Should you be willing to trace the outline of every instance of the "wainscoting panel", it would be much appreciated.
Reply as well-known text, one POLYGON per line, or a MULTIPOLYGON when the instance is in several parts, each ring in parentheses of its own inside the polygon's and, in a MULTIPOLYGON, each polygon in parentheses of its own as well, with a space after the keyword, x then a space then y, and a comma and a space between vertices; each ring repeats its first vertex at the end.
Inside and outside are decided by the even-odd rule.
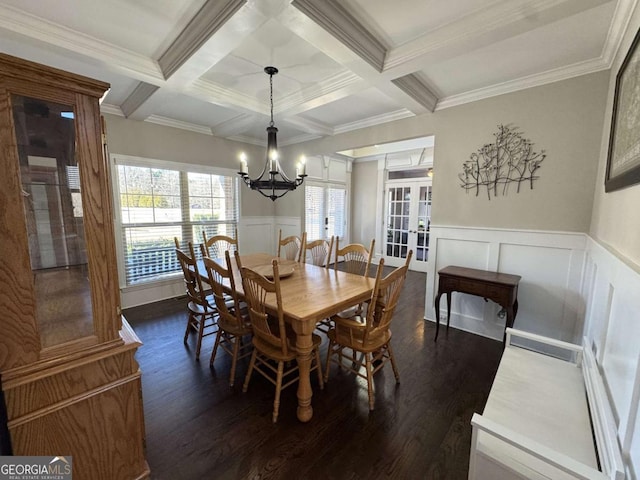
POLYGON ((259 217, 242 217, 239 224, 239 251, 243 253, 253 253, 264 252, 275 253, 277 242, 277 230, 274 226, 276 217, 268 216, 261 216, 259 217))
MULTIPOLYGON (((478 228, 437 226, 431 225, 431 242, 432 250, 427 273, 427 293, 424 318, 435 321, 434 297, 437 292, 437 271, 448 265, 456 265, 520 275, 522 279, 519 288, 519 309, 514 326, 520 329, 568 341, 580 342, 583 327, 581 319, 585 309, 580 293, 586 235, 579 233, 524 231, 478 228)), ((454 292, 452 301, 451 326, 499 340, 502 339, 506 319, 499 313, 501 308, 492 302, 484 302, 483 298, 454 292)), ((446 313, 446 298, 441 300, 441 319, 446 313)))
POLYGON ((638 412, 640 405, 640 267, 626 262, 593 239, 589 239, 587 247, 586 265, 582 293, 586 304, 585 339, 596 354, 613 407, 618 429, 618 437, 623 453, 623 459, 628 470, 626 478, 636 478, 640 471, 640 416, 638 412))

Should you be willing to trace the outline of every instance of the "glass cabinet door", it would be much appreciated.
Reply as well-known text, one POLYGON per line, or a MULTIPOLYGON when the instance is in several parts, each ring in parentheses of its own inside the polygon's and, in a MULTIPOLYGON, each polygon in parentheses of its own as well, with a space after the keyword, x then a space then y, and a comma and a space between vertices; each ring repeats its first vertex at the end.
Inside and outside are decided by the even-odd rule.
POLYGON ((75 114, 72 106, 19 95, 12 95, 11 99, 18 154, 22 196, 30 259, 35 291, 36 317, 42 347, 45 348, 93 335, 92 304, 88 273, 88 265, 80 177, 75 148, 75 114))

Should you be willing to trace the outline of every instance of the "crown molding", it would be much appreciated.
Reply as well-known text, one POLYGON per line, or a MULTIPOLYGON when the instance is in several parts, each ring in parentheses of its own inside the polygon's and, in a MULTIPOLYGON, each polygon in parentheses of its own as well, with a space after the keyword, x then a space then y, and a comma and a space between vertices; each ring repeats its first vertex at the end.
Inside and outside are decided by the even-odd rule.
POLYGON ((151 115, 143 121, 160 125, 194 132, 207 135, 213 135, 212 131, 210 127, 204 126, 182 121, 156 115, 151 115))
POLYGON ((103 114, 109 114, 117 116, 124 117, 125 116, 120 107, 112 104, 101 103, 103 104, 100 104, 100 113, 103 114))
POLYGON ((27 37, 89 58, 91 62, 99 61, 113 70, 122 72, 144 81, 151 83, 162 84, 165 80, 158 64, 148 57, 95 38, 3 4, 0 8, 0 27, 27 37))
POLYGON ((239 10, 246 4, 248 0, 228 0, 224 1, 208 0, 206 2, 163 54, 158 58, 158 63, 163 73, 165 78, 169 78, 195 53, 239 10))
POLYGON ((539 73, 500 83, 487 87, 474 90, 460 94, 443 98, 439 100, 435 108, 436 111, 496 96, 514 92, 572 78, 575 77, 609 69, 610 68, 609 61, 599 56, 598 58, 576 63, 571 65, 539 73))
POLYGON ((387 47, 369 31, 336 0, 293 0, 292 5, 327 31, 379 72, 383 70, 387 47))
POLYGON ((632 13, 638 4, 638 0, 618 0, 603 49, 602 56, 607 62, 610 68, 611 68, 621 45, 622 40, 631 20, 632 13))
POLYGON ((334 128, 334 134, 338 134, 363 128, 370 127, 415 116, 412 112, 406 109, 401 109, 392 112, 369 117, 365 119, 339 125, 334 128))
POLYGON ((438 100, 436 96, 431 91, 427 85, 414 73, 390 80, 395 85, 412 98, 430 111, 433 112, 438 100))
POLYGON ((156 92, 159 88, 158 86, 142 82, 139 82, 138 84, 132 92, 123 102, 120 107, 125 117, 129 117, 156 92))

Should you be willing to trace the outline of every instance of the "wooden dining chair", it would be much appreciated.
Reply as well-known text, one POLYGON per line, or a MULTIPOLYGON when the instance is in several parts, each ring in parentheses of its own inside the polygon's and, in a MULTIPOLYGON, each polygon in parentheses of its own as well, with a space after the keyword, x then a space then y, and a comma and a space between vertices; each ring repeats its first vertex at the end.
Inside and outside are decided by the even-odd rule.
POLYGON ((355 243, 345 245, 343 248, 340 248, 339 237, 336 240, 336 250, 334 266, 336 270, 340 269, 349 273, 357 274, 363 276, 369 276, 369 272, 372 261, 375 243, 375 239, 372 239, 368 250, 364 245, 355 243), (339 265, 339 257, 343 258, 339 265))
POLYGON ((251 342, 246 342, 242 339, 252 334, 252 329, 247 310, 242 308, 237 295, 229 251, 224 251, 225 266, 206 256, 203 260, 213 292, 213 296, 218 313, 218 330, 209 365, 213 366, 219 347, 230 355, 232 359, 229 386, 234 386, 237 361, 251 354, 251 342), (230 293, 225 292, 226 287, 230 293))
POLYGON ((190 256, 180 249, 176 248, 176 255, 182 268, 186 292, 188 300, 188 319, 184 337, 184 343, 187 344, 188 337, 191 331, 195 331, 197 335, 196 352, 196 360, 199 360, 202 342, 203 337, 216 333, 217 329, 217 311, 213 297, 209 295, 198 272, 197 263, 193 246, 189 241, 190 256))
POLYGON ((373 411, 375 402, 373 391, 373 375, 384 367, 387 361, 391 362, 396 382, 399 383, 400 379, 390 342, 392 335, 390 326, 406 275, 411 257, 413 253, 410 249, 405 265, 397 268, 383 278, 384 259, 380 260, 378 267, 374 286, 365 319, 355 316, 347 319, 339 315, 332 317, 335 325, 328 333, 329 341, 325 370, 324 381, 328 381, 330 361, 332 361, 367 381, 369 405, 369 409, 373 411), (345 356, 344 349, 348 349, 352 351, 346 364, 343 360, 345 356), (364 366, 365 374, 361 373, 364 366), (358 359, 355 354, 360 354, 358 359))
MULTIPOLYGON (((340 248, 339 241, 339 236, 336 239, 336 251, 334 261, 334 269, 367 277, 369 276, 370 268, 373 258, 375 239, 372 239, 368 250, 363 244, 352 243, 340 248), (342 261, 338 262, 341 256, 342 261)), ((362 314, 364 307, 364 303, 361 303, 341 312, 341 315, 348 317, 362 314)), ((325 332, 333 325, 330 319, 326 319, 318 323, 318 329, 325 332)))
POLYGON ((237 229, 235 232, 235 238, 230 236, 222 235, 216 235, 208 238, 204 229, 202 232, 203 242, 201 246, 203 255, 212 258, 224 258, 224 252, 228 250, 238 250, 237 229))
MULTIPOLYGON (((280 285, 278 261, 274 259, 272 263, 273 271, 273 282, 247 267, 241 267, 241 273, 245 298, 249 308, 249 313, 254 334, 252 341, 254 348, 242 391, 246 392, 254 369, 275 385, 276 389, 272 419, 274 423, 278 420, 281 390, 297 382, 299 378, 299 369, 295 360, 298 353, 295 346, 295 334, 285 323, 284 318, 280 285), (267 296, 275 297, 277 308, 277 314, 273 317, 267 313, 265 303, 267 296), (273 366, 271 362, 275 362, 277 367, 273 366)), ((320 389, 324 388, 319 351, 321 340, 319 336, 313 334, 313 359, 310 371, 317 370, 320 389)))
POLYGON ((332 236, 329 241, 324 239, 320 239, 309 242, 306 241, 306 232, 303 236, 303 243, 301 261, 310 263, 317 266, 323 266, 328 269, 330 265, 330 262, 333 249, 334 237, 332 236))
POLYGON ((302 239, 297 236, 288 236, 282 239, 282 231, 280 228, 279 233, 277 257, 283 258, 290 260, 300 261, 301 256, 302 252, 302 239))

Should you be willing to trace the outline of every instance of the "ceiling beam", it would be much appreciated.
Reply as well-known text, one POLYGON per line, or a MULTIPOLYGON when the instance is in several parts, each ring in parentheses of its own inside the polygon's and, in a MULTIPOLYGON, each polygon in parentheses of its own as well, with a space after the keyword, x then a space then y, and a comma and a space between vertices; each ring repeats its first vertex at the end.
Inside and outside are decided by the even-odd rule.
POLYGON ((201 8, 173 42, 160 57, 158 61, 165 78, 169 78, 223 26, 241 8, 246 4, 248 0, 207 0, 201 8))
POLYGON ((377 38, 336 0, 293 0, 292 5, 327 31, 372 66, 379 72, 383 69, 387 48, 382 41, 377 38))
POLYGON ((403 91, 430 111, 433 112, 436 106, 438 99, 434 93, 430 89, 424 81, 419 78, 417 74, 409 74, 392 80, 393 85, 394 84, 403 91))
POLYGON ((125 100, 120 107, 125 117, 135 119, 141 120, 145 118, 135 118, 134 113, 160 88, 156 85, 152 85, 144 82, 139 82, 135 89, 133 91, 125 100))

